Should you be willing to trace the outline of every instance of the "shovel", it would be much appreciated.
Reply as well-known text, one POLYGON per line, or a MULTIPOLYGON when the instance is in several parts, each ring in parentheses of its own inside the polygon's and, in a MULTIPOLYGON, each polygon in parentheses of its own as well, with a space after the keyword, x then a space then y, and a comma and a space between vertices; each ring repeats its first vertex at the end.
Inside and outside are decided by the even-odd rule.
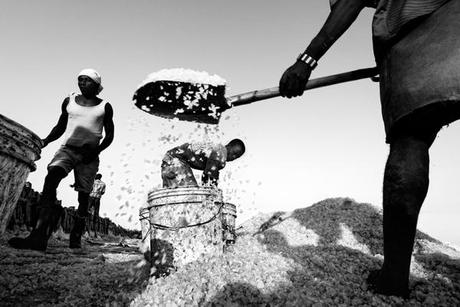
MULTIPOLYGON (((221 116, 222 112, 233 107, 245 105, 254 102, 280 96, 279 88, 275 87, 259 90, 249 92, 228 97, 225 97, 225 85, 214 85, 199 83, 164 80, 158 80, 146 83, 137 89, 133 97, 136 106, 147 113, 166 118, 176 118, 180 120, 190 121, 209 124, 218 124, 221 116)), ((305 88, 307 90, 351 81, 370 78, 374 81, 378 73, 378 69, 374 67, 351 71, 309 80, 305 88)))

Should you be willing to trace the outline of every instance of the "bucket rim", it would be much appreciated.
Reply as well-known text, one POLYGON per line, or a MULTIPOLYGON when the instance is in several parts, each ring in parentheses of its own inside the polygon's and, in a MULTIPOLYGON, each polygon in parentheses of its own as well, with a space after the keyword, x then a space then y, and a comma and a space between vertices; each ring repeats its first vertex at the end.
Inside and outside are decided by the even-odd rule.
MULTIPOLYGON (((223 202, 216 202, 214 203, 218 205, 216 213, 212 215, 212 217, 207 220, 203 222, 199 222, 194 224, 190 224, 183 226, 171 226, 160 224, 154 223, 153 221, 152 212, 150 211, 149 217, 150 229, 154 228, 158 230, 164 230, 177 231, 181 229, 194 227, 199 226, 201 226, 212 222, 218 218, 222 213, 223 208, 224 204, 223 202)), ((154 207, 156 206, 152 206, 152 208, 154 207)))
POLYGON ((150 191, 148 194, 148 202, 152 200, 160 198, 168 195, 168 196, 176 194, 182 195, 180 194, 203 195, 203 194, 210 195, 215 195, 222 196, 222 190, 214 188, 206 187, 179 187, 177 188, 162 188, 150 191), (188 193, 190 192, 196 192, 194 193, 188 193))
POLYGON ((237 215, 237 209, 235 204, 227 202, 224 202, 223 207, 223 214, 228 214, 232 215, 236 217, 237 215))
POLYGON ((39 148, 40 150, 43 146, 42 140, 41 139, 38 135, 28 128, 21 124, 1 114, 0 115, 0 120, 7 122, 13 125, 18 127, 26 132, 32 136, 31 140, 37 145, 39 146, 39 148))

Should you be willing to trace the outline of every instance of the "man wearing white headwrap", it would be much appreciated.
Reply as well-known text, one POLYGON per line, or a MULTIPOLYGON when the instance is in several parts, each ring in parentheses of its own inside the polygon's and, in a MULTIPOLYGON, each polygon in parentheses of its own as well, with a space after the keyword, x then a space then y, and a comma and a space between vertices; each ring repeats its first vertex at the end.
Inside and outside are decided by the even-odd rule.
POLYGON ((90 78, 99 85, 98 91, 97 95, 98 94, 103 90, 103 88, 101 84, 101 77, 99 73, 96 70, 89 68, 85 69, 83 69, 78 75, 78 77, 82 76, 86 76, 90 78))
POLYGON ((63 143, 48 166, 48 173, 45 180, 39 207, 38 220, 33 230, 27 238, 13 238, 8 242, 13 248, 23 249, 46 250, 48 240, 59 219, 62 209, 56 202, 57 187, 62 179, 73 170, 75 179, 74 189, 78 192, 78 199, 79 205, 70 237, 70 248, 81 248, 81 237, 85 228, 85 219, 88 215, 88 201, 94 179, 97 173, 99 164, 99 153, 105 149, 112 143, 114 135, 113 110, 111 104, 96 96, 102 91, 101 78, 99 73, 93 69, 84 69, 78 75, 78 84, 81 94, 71 93, 63 102, 61 108, 61 114, 56 125, 43 141, 44 147, 64 135, 63 143))

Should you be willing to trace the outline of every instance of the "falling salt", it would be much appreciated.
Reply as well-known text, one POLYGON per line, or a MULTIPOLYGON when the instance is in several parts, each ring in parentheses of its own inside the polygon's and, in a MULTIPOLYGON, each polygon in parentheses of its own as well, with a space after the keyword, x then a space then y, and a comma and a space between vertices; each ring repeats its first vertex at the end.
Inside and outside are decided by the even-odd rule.
POLYGON ((176 90, 176 99, 179 98, 182 92, 182 88, 181 87, 177 87, 176 90))

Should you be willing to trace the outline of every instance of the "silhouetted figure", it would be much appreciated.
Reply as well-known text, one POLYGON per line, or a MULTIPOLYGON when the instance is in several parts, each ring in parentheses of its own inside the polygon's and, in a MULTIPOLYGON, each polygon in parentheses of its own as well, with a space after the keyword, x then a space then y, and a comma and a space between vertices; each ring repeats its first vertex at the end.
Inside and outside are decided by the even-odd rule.
POLYGON ((383 201, 384 262, 381 270, 371 273, 368 279, 369 284, 375 292, 387 295, 408 296, 408 282, 411 257, 419 212, 428 190, 429 158, 429 149, 441 127, 460 118, 460 35, 460 0, 401 0, 397 1, 381 0, 331 0, 331 11, 320 31, 293 65, 286 70, 280 80, 280 92, 282 96, 290 98, 302 95, 311 73, 320 59, 334 43, 350 26, 364 8, 368 6, 376 8, 373 24, 373 32, 374 52, 380 73, 380 94, 387 141, 391 145, 384 176, 383 201))
POLYGON ((97 237, 98 225, 100 202, 102 196, 105 192, 106 188, 106 184, 101 180, 102 176, 102 175, 98 173, 95 178, 92 189, 89 196, 89 210, 92 211, 93 215, 94 232, 94 236, 97 237))

